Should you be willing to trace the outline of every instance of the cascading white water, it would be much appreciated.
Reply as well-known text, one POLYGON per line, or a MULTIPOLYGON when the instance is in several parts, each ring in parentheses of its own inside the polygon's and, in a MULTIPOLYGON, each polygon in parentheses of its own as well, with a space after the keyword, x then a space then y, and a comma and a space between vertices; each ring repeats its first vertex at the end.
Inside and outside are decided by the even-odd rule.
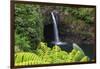
POLYGON ((54 37, 55 39, 52 43, 56 45, 65 45, 66 43, 65 42, 61 42, 59 38, 59 34, 58 30, 57 23, 55 16, 56 13, 52 12, 51 13, 53 21, 54 33, 54 37))
POLYGON ((61 41, 59 39, 59 34, 58 36, 59 32, 58 34, 58 29, 55 17, 53 12, 51 12, 52 18, 53 20, 54 32, 55 41, 57 42, 61 41))
POLYGON ((73 48, 73 46, 67 44, 69 43, 60 41, 59 36, 59 31, 57 25, 58 20, 57 22, 58 19, 56 18, 58 14, 56 11, 52 11, 54 12, 51 12, 52 19, 53 21, 54 33, 54 41, 51 42, 52 45, 58 45, 59 46, 64 50, 68 51, 68 52, 72 50, 73 48))

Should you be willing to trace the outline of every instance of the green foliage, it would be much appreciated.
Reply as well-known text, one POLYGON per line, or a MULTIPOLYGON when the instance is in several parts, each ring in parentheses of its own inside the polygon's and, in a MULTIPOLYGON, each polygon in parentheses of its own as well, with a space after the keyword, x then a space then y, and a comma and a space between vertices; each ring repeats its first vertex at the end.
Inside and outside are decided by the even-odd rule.
POLYGON ((80 19, 84 21, 85 21, 85 23, 89 24, 93 23, 93 19, 95 16, 94 17, 95 13, 95 9, 93 8, 74 8, 76 7, 70 8, 71 7, 63 9, 66 10, 64 11, 69 13, 78 19, 80 19))
MULTIPOLYGON (((89 35, 90 36, 91 34, 90 30, 89 32, 90 27, 89 23, 90 24, 94 23, 94 18, 93 20, 95 13, 94 14, 95 9, 93 8, 80 8, 59 6, 44 6, 29 4, 21 4, 16 3, 15 8, 15 53, 16 51, 15 58, 15 64, 16 66, 23 65, 43 64, 47 64, 64 63, 82 62, 86 62, 90 60, 89 59, 84 53, 78 46, 79 45, 73 44, 73 50, 69 53, 66 51, 62 51, 60 47, 58 46, 54 46, 53 48, 49 48, 46 43, 40 42, 45 40, 42 39, 44 38, 43 33, 44 23, 47 24, 52 23, 49 12, 50 13, 54 9, 58 11, 60 15, 61 25, 59 32, 65 34, 68 32, 71 33, 69 32, 73 33, 73 35, 71 37, 73 38, 74 33, 80 34, 86 34, 85 36, 89 35), (43 14, 44 12, 44 16, 43 14), (65 25, 62 25, 63 24, 65 25)), ((69 36, 68 36, 70 39, 68 39, 69 42, 75 40, 73 41, 78 41, 70 38, 69 36)), ((61 40, 64 41, 65 41, 65 38, 61 40)), ((83 35, 82 35, 82 39, 84 39, 83 35)), ((91 33, 93 34, 95 33, 93 32, 91 33)), ((75 38, 77 38, 76 36, 75 34, 75 38)), ((80 36, 79 38, 81 39, 80 36)))
POLYGON ((60 52, 61 50, 61 48, 55 45, 52 49, 54 52, 60 52))
MULTIPOLYGON (((16 3, 15 6, 15 28, 16 34, 20 35, 21 39, 24 39, 26 41, 27 38, 28 43, 26 42, 31 48, 29 49, 33 50, 37 48, 39 43, 39 42, 44 41, 46 41, 42 39, 44 39, 43 33, 44 23, 47 24, 52 23, 52 19, 50 17, 50 12, 53 10, 57 10, 59 12, 61 24, 59 27, 60 28, 59 31, 60 34, 66 34, 66 32, 68 32, 82 34, 83 37, 85 33, 85 36, 89 36, 94 35, 93 33, 89 32, 89 29, 91 29, 89 25, 86 24, 89 24, 94 23, 94 18, 93 20, 95 13, 95 9, 93 8, 87 8, 73 7, 57 6, 45 6, 30 4, 24 4, 16 3)), ((16 48, 19 52, 19 48, 17 47, 16 48)), ((65 40, 61 38, 64 42, 65 40)), ((17 41, 16 38, 15 41, 17 41)), ((25 46, 27 46, 26 44, 25 46)))
POLYGON ((15 65, 18 66, 23 65, 27 65, 42 64, 48 64, 63 63, 67 63, 80 62, 84 62, 85 60, 85 62, 89 61, 89 58, 86 56, 82 54, 84 53, 81 53, 81 51, 77 49, 74 49, 69 53, 65 51, 61 50, 59 46, 55 46, 52 48, 47 47, 46 44, 46 43, 41 42, 39 48, 34 52, 33 53, 29 52, 24 52, 16 53, 15 56, 15 65))
POLYGON ((86 56, 85 56, 79 61, 84 62, 86 62, 90 59, 86 56))
POLYGON ((28 41, 30 41, 31 50, 32 49, 36 49, 36 48, 38 44, 43 38, 43 19, 42 15, 40 11, 40 6, 38 5, 22 4, 17 4, 16 2, 15 7, 15 29, 17 34, 21 34, 19 35, 24 38, 25 37, 27 37, 28 41))
POLYGON ((15 43, 15 52, 24 51, 29 51, 30 50, 30 46, 29 43, 30 43, 27 38, 28 37, 23 36, 25 37, 21 37, 21 35, 15 34, 15 40, 16 38, 15 43))
POLYGON ((79 54, 80 53, 83 55, 85 55, 82 49, 75 43, 73 43, 73 47, 75 50, 79 50, 79 54))

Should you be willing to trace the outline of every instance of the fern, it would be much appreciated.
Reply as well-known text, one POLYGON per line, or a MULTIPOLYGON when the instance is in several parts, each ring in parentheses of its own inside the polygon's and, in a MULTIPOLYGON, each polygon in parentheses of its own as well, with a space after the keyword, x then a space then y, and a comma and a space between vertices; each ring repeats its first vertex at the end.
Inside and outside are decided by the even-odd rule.
POLYGON ((65 51, 61 50, 62 49, 58 46, 55 46, 52 48, 47 47, 47 45, 45 43, 41 42, 39 47, 38 48, 35 52, 24 52, 16 53, 15 56, 15 65, 18 66, 23 65, 27 65, 42 64, 51 64, 62 63, 66 63, 81 62, 85 62, 89 61, 89 59, 84 53, 81 49, 76 48, 72 48, 74 49, 69 53, 65 51))

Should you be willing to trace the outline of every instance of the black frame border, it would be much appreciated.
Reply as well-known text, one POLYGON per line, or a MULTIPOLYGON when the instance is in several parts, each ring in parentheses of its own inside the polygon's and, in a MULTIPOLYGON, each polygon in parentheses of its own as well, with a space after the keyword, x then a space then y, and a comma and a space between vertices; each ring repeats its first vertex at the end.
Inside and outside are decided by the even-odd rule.
POLYGON ((49 5, 62 6, 76 7, 84 7, 91 8, 95 8, 95 47, 94 52, 96 52, 96 5, 87 5, 73 4, 69 4, 65 3, 67 4, 61 3, 55 3, 41 2, 27 1, 10 1, 10 22, 11 20, 10 27, 10 67, 11 69, 22 68, 36 67, 41 67, 50 66, 54 66, 67 65, 75 65, 79 64, 77 65, 84 64, 91 64, 96 63, 96 53, 95 56, 95 61, 85 62, 80 62, 70 63, 66 63, 52 64, 44 64, 38 65, 40 64, 36 65, 32 65, 22 66, 14 66, 14 44, 15 40, 14 35, 14 18, 15 20, 14 14, 15 10, 14 9, 16 3, 30 4, 39 4, 40 6, 40 4, 44 5, 48 5, 49 7, 49 5))

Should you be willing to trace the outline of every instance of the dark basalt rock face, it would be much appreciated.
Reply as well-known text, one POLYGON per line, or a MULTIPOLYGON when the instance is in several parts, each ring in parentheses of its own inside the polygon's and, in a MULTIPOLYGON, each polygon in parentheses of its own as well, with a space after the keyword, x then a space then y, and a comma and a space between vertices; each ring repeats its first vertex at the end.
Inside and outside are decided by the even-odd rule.
POLYGON ((44 41, 48 43, 52 41, 53 39, 54 41, 54 35, 53 24, 47 24, 49 25, 44 25, 44 41))

